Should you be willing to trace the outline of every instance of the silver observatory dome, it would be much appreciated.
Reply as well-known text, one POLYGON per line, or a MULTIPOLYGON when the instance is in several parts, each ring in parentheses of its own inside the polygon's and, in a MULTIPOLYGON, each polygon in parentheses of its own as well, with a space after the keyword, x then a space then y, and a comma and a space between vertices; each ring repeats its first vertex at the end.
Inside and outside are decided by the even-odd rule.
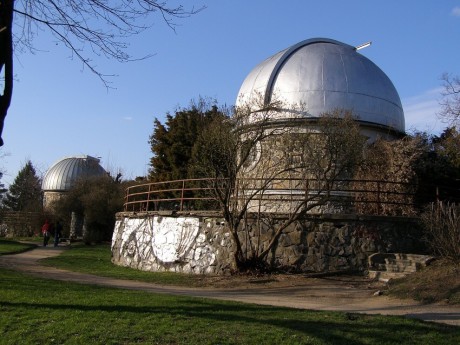
POLYGON ((73 185, 77 179, 103 175, 107 172, 99 165, 100 159, 93 157, 84 155, 82 156, 66 157, 55 163, 46 173, 43 179, 42 186, 42 190, 46 192, 50 191, 57 192, 64 192, 69 190, 73 185))
POLYGON ((294 118, 311 119, 318 118, 321 114, 337 109, 351 110, 359 123, 373 136, 379 133, 385 133, 398 136, 404 133, 405 129, 404 114, 399 96, 393 84, 384 72, 370 60, 359 53, 355 47, 334 40, 323 38, 316 38, 303 41, 284 50, 270 57, 255 67, 245 79, 240 89, 236 103, 237 107, 247 104, 251 106, 255 99, 261 99, 266 106, 274 97, 288 105, 302 105, 304 110, 294 115, 285 114, 286 118, 294 118))

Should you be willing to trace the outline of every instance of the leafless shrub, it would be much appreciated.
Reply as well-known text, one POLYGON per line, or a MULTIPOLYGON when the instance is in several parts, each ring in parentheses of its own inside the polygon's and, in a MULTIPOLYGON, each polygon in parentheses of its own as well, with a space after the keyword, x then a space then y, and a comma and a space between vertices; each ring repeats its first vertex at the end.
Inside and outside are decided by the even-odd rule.
POLYGON ((460 261, 460 205, 452 203, 437 202, 430 204, 422 215, 422 222, 425 228, 427 243, 435 254, 443 258, 458 262, 460 261))

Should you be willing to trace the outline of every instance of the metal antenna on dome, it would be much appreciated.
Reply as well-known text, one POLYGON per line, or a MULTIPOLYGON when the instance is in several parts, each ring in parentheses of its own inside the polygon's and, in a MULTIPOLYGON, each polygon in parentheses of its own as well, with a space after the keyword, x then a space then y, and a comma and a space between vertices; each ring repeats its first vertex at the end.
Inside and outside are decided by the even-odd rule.
POLYGON ((372 41, 368 41, 370 42, 367 42, 358 46, 355 47, 356 52, 357 51, 365 48, 370 46, 372 43, 372 41))

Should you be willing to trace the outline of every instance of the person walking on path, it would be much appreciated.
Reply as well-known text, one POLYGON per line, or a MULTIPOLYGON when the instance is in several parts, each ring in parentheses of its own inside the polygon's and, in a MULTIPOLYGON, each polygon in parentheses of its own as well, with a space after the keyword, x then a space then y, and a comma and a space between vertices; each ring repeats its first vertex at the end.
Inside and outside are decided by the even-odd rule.
POLYGON ((58 220, 55 227, 54 242, 54 247, 57 247, 60 239, 62 235, 62 226, 60 222, 58 220))
POLYGON ((41 230, 43 235, 43 246, 45 246, 45 248, 48 244, 50 236, 50 224, 46 218, 44 225, 43 223, 43 225, 41 230))

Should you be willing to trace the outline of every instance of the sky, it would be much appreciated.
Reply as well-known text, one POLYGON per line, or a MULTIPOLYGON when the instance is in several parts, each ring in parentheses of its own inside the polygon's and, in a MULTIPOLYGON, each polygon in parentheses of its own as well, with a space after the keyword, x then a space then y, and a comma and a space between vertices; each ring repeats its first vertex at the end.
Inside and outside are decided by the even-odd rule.
POLYGON ((321 37, 337 40, 353 46, 372 41, 372 45, 359 52, 375 63, 389 76, 400 95, 406 119, 406 132, 425 131, 438 135, 446 125, 437 118, 442 88, 441 75, 445 72, 460 76, 460 1, 380 0, 325 0, 321 1, 305 0, 184 0, 170 3, 181 3, 185 6, 207 6, 201 12, 188 18, 176 20, 176 31, 171 30, 157 14, 154 18, 155 25, 147 31, 129 40, 129 54, 140 57, 153 53, 152 58, 122 64, 103 58, 93 57, 101 73, 117 75, 110 79, 112 88, 108 90, 99 79, 70 54, 63 45, 42 30, 34 40, 35 53, 17 53, 15 57, 15 82, 12 104, 7 115, 3 136, 5 143, 0 150, 0 170, 5 173, 0 182, 7 186, 13 182, 20 170, 30 159, 41 177, 55 162, 65 157, 79 155, 89 155, 100 158, 102 167, 111 172, 122 171, 124 180, 147 175, 151 156, 149 137, 153 132, 153 122, 156 117, 163 122, 167 113, 173 113, 177 107, 187 107, 191 100, 201 96, 215 98, 219 104, 233 105, 243 80, 254 67, 268 57, 305 39, 321 37))

